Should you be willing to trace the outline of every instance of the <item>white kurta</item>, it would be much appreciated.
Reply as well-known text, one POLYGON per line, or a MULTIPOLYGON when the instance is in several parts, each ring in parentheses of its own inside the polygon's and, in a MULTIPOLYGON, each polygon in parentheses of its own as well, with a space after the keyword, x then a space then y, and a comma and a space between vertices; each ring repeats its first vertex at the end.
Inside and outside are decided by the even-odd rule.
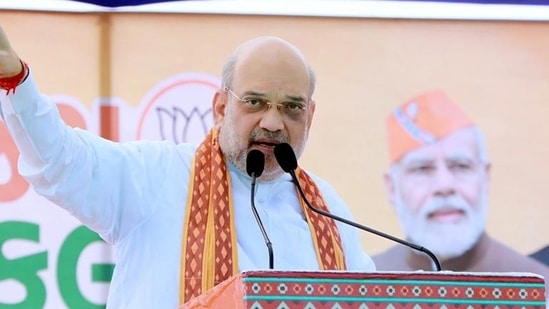
MULTIPOLYGON (((174 308, 178 307, 180 266, 183 223, 194 147, 186 144, 175 145, 170 142, 153 142, 141 141, 119 144, 103 139, 83 130, 67 128, 61 120, 54 103, 46 97, 39 94, 31 75, 12 95, 2 97, 0 112, 21 152, 19 170, 32 184, 36 191, 67 210, 114 247, 116 254, 116 265, 109 293, 107 308, 116 309, 133 308, 174 308)), ((276 180, 257 183, 256 206, 273 245, 275 270, 315 270, 319 268, 309 229, 299 205, 296 192, 288 174, 276 180)), ((249 270, 268 269, 268 250, 250 208, 250 178, 229 163, 238 245, 238 263, 240 271, 249 270)), ((349 270, 371 271, 375 269, 373 262, 361 249, 358 231, 352 227, 338 223, 349 270)), ((332 213, 345 218, 352 218, 348 208, 331 186, 312 174, 332 213)))

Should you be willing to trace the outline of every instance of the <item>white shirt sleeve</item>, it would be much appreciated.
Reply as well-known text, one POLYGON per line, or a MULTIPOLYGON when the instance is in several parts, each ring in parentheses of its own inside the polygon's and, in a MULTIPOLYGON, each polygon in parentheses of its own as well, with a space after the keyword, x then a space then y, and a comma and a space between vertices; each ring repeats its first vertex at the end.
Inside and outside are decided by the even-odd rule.
POLYGON ((1 114, 20 152, 18 167, 19 173, 29 181, 37 192, 65 209, 89 227, 97 232, 109 243, 115 243, 129 233, 160 206, 162 193, 165 187, 171 185, 168 181, 169 168, 180 167, 187 169, 175 146, 168 142, 136 142, 121 144, 104 139, 84 130, 67 127, 62 120, 54 102, 47 97, 39 94, 31 74, 26 81, 19 86, 14 94, 0 96, 1 104, 1 114))

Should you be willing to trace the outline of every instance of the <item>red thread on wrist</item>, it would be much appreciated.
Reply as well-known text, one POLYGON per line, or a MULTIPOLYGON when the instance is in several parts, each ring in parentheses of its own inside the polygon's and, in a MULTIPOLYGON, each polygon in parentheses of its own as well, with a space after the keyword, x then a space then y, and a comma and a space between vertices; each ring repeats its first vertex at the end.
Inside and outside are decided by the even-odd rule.
POLYGON ((5 78, 0 78, 0 88, 4 89, 6 90, 8 95, 9 95, 11 91, 14 95, 17 87, 18 86, 23 82, 26 77, 29 70, 28 64, 21 60, 20 61, 22 65, 22 69, 21 72, 14 76, 5 78))

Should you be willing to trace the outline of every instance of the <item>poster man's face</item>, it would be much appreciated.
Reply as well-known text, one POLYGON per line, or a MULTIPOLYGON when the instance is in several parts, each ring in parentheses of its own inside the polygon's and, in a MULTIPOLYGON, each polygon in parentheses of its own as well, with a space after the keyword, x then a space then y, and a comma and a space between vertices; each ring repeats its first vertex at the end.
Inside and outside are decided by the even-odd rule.
POLYGON ((409 239, 432 250, 441 260, 461 255, 473 246, 484 230, 487 212, 488 178, 490 166, 481 159, 479 139, 473 129, 467 128, 458 131, 435 143, 409 152, 394 166, 390 174, 386 174, 386 183, 390 199, 403 229, 409 239))

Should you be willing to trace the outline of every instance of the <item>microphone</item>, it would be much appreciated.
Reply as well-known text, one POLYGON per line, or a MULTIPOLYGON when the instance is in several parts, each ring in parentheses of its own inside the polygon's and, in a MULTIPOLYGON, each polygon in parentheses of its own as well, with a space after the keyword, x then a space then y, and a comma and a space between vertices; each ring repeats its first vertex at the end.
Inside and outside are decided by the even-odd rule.
POLYGON ((292 179, 305 203, 309 209, 321 215, 326 216, 335 220, 346 224, 393 241, 413 249, 424 253, 429 256, 434 264, 437 271, 441 271, 441 266, 439 261, 435 255, 428 249, 418 245, 393 236, 346 219, 314 207, 311 204, 307 199, 300 185, 295 173, 298 166, 295 154, 291 146, 285 142, 274 146, 274 154, 276 159, 283 170, 291 175, 292 179))
POLYGON ((272 244, 266 232, 258 213, 256 208, 254 199, 255 195, 255 188, 256 180, 262 173, 264 169, 265 161, 265 155, 260 151, 256 149, 250 151, 247 155, 246 162, 246 170, 248 175, 252 178, 251 183, 251 208, 260 229, 262 233, 268 250, 269 260, 269 269, 274 269, 274 257, 273 253, 272 244))

